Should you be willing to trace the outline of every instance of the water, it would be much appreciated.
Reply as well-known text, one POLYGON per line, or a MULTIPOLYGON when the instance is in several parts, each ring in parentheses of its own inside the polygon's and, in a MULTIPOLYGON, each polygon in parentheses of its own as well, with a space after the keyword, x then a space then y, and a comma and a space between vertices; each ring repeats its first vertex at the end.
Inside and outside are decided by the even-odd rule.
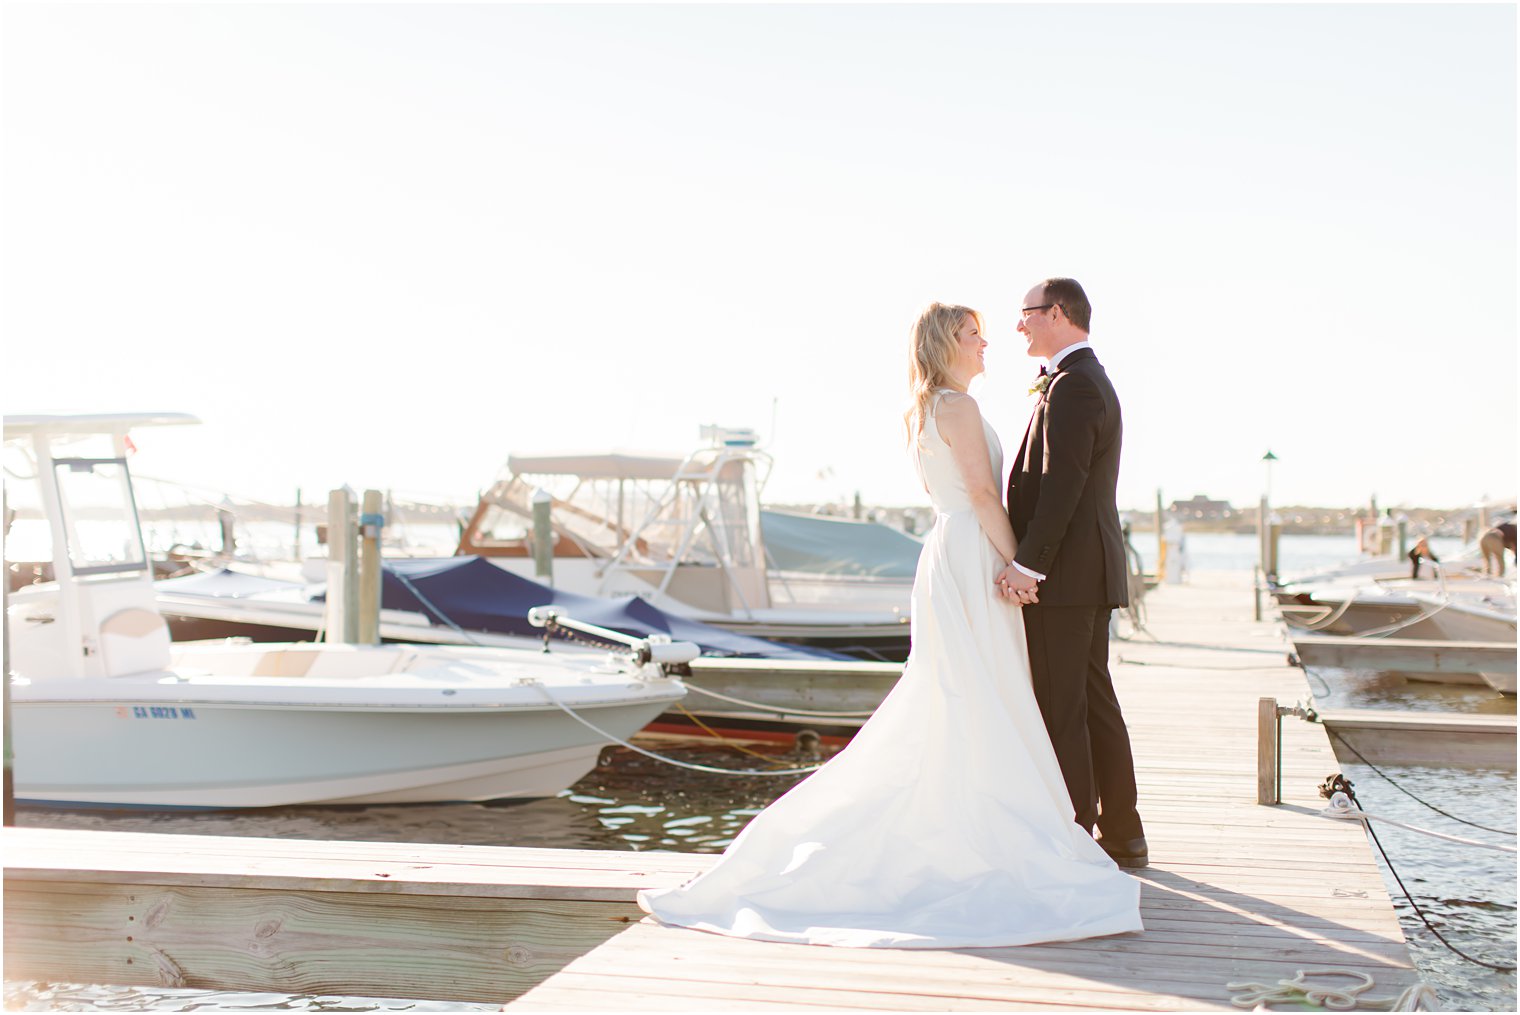
MULTIPOLYGON (((607 749, 598 768, 558 798, 507 805, 462 804, 348 808, 290 808, 256 812, 172 813, 20 810, 17 822, 23 826, 297 838, 696 852, 720 852, 754 814, 796 782, 796 778, 728 777, 668 768, 622 749, 607 749)), ((1513 855, 1455 845, 1387 826, 1377 831, 1395 867, 1424 913, 1454 944, 1476 957, 1513 964, 1516 938, 1516 870, 1513 855)), ((126 1010, 483 1011, 498 1006, 377 998, 242 993, 60 984, 6 983, 7 1009, 42 1011, 122 1011, 126 1010)), ((1485 688, 1405 683, 1401 678, 1356 671, 1325 671, 1310 675, 1317 703, 1325 707, 1363 707, 1514 714, 1516 703, 1485 688)), ((1452 955, 1424 926, 1385 867, 1385 879, 1418 967, 1449 1009, 1512 1011, 1516 1005, 1515 975, 1490 972, 1452 955)), ((1458 816, 1514 832, 1517 779, 1510 771, 1380 766, 1404 788, 1458 816)), ((1396 789, 1367 766, 1344 766, 1368 812, 1452 834, 1514 844, 1513 836, 1471 829, 1432 812, 1396 789)), ((1295 577, 1355 559, 1357 549, 1349 536, 1284 536, 1280 546, 1284 574, 1295 577)), ((1187 537, 1192 570, 1248 570, 1256 560, 1255 537, 1207 533, 1187 537)), ((728 767, 751 767, 755 761, 719 747, 665 748, 688 760, 728 767)), ((1155 541, 1137 533, 1136 549, 1153 562, 1155 541)), ((1455 555, 1458 540, 1433 540, 1438 556, 1455 555)))
MULTIPOLYGON (((1279 537, 1278 557, 1280 574, 1286 579, 1299 578, 1343 564, 1356 561, 1359 555, 1354 533, 1340 535, 1283 535, 1279 537)), ((1196 571, 1226 571, 1249 572, 1261 561, 1257 537, 1249 534, 1189 532, 1184 535, 1184 547, 1189 569, 1196 571)), ((1131 534, 1131 542, 1144 563, 1145 570, 1152 571, 1157 560, 1157 543, 1154 531, 1135 531, 1131 534)), ((1428 537, 1428 546, 1445 563, 1459 556, 1464 544, 1458 537, 1428 537)), ((1410 547, 1417 537, 1410 536, 1410 547)), ((1428 566, 1423 573, 1430 574, 1428 566)))
MULTIPOLYGON (((1516 964, 1516 870, 1514 854, 1453 844, 1378 821, 1372 827, 1393 868, 1426 918, 1453 945, 1474 958, 1497 964, 1516 964)), ((1484 831, 1440 815, 1407 795, 1367 765, 1353 764, 1342 767, 1366 812, 1449 835, 1515 846, 1516 780, 1514 771, 1406 766, 1377 766, 1401 788, 1457 817, 1509 833, 1484 831)), ((1379 855, 1379 864, 1418 969, 1448 1010, 1516 1010, 1516 975, 1483 969, 1452 953, 1425 925, 1403 893, 1388 864, 1379 855)))
MULTIPOLYGON (((1424 924, 1415 905, 1448 941, 1469 955, 1497 964, 1514 964, 1516 953, 1516 870, 1514 854, 1455 844, 1376 822, 1373 826, 1391 865, 1377 857, 1418 970, 1440 995, 1443 1006, 1452 1010, 1515 1010, 1517 995, 1515 974, 1486 970, 1453 954, 1424 924), (1413 897, 1411 905, 1398 878, 1413 897)), ((1515 771, 1472 768, 1345 764, 1340 771, 1353 782, 1358 800, 1367 812, 1423 828, 1480 841, 1515 846, 1517 781, 1515 771), (1474 828, 1431 810, 1428 803, 1453 816, 1501 831, 1474 828)), ((1316 707, 1514 715, 1517 702, 1485 686, 1412 683, 1399 676, 1359 670, 1309 670, 1308 680, 1316 707)))

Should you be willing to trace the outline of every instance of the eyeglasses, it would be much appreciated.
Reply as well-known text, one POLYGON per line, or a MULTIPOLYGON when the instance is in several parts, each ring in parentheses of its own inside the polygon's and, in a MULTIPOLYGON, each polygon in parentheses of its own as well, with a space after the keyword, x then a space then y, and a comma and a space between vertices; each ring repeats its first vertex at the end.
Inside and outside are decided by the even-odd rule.
POLYGON ((1054 307, 1057 304, 1046 304, 1034 306, 1023 307, 1021 313, 1022 319, 1027 320, 1030 314, 1035 311, 1040 311, 1054 307))

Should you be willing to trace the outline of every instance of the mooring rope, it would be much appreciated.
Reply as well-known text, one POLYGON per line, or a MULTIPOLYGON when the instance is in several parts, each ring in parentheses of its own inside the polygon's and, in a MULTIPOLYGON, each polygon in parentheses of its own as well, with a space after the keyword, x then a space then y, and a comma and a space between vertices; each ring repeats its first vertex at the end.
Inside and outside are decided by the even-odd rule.
POLYGON ((1338 792, 1332 795, 1328 804, 1321 813, 1328 817, 1366 822, 1376 820, 1446 841, 1514 854, 1518 850, 1513 846, 1486 842, 1464 838, 1415 826, 1387 817, 1370 813, 1358 806, 1353 810, 1350 798, 1343 793, 1338 792))
MULTIPOLYGON (((687 762, 661 755, 633 744, 595 725, 564 704, 541 682, 533 680, 532 685, 538 688, 548 700, 575 720, 611 742, 657 761, 681 768, 715 774, 739 776, 785 776, 807 774, 817 770, 822 764, 804 768, 776 770, 735 770, 687 762)), ((427 599, 415 586, 399 573, 392 571, 395 576, 429 609, 457 632, 477 645, 481 644, 427 599)))
POLYGON ((1395 633, 1437 614, 1448 607, 1451 603, 1447 600, 1438 602, 1433 609, 1426 610, 1423 606, 1417 615, 1398 622, 1381 627, 1359 632, 1354 636, 1365 638, 1376 638, 1395 633))
POLYGON ((1305 630, 1314 631, 1322 630, 1336 622, 1349 608, 1355 596, 1349 596, 1333 611, 1327 608, 1327 612, 1314 620, 1306 620, 1300 623, 1288 620, 1288 615, 1283 615, 1283 619, 1291 626, 1295 626, 1305 630))
POLYGON ((787 776, 808 774, 820 768, 822 764, 802 768, 778 770, 733 770, 683 761, 658 754, 633 744, 595 725, 557 699, 547 687, 536 679, 531 684, 538 688, 548 700, 578 722, 610 741, 644 756, 676 767, 715 774, 737 776, 787 776))
POLYGON ((1450 819, 1482 830, 1514 837, 1517 832, 1483 825, 1454 815, 1422 799, 1407 789, 1364 757, 1353 745, 1333 729, 1326 727, 1326 731, 1356 756, 1359 761, 1407 796, 1429 809, 1450 819))
POLYGON ((708 725, 699 717, 686 708, 682 703, 677 702, 674 707, 695 725, 716 741, 737 751, 754 757, 766 762, 776 768, 784 767, 784 763, 777 761, 770 756, 751 749, 738 742, 726 737, 721 733, 708 725))
POLYGON ((1280 980, 1274 985, 1250 982, 1233 982, 1226 985, 1228 990, 1245 992, 1231 997, 1231 1003, 1238 1007, 1250 1009, 1273 1003, 1305 1004, 1337 1011, 1348 1011, 1357 1009, 1397 1011, 1431 1011, 1438 1002, 1437 994, 1429 985, 1421 982, 1404 990, 1397 997, 1377 998, 1364 996, 1376 983, 1371 975, 1348 969, 1329 968, 1312 970, 1298 970, 1293 978, 1280 980), (1361 978, 1362 984, 1341 987, 1308 984, 1305 979, 1311 976, 1348 976, 1361 978))
MULTIPOLYGON (((1363 822, 1363 826, 1372 840, 1411 908, 1434 937, 1455 954, 1472 963, 1501 972, 1514 972, 1516 966, 1492 963, 1468 955, 1450 942, 1435 928, 1403 882, 1377 835, 1376 830, 1370 822, 1363 822)), ((1337 794, 1342 794, 1360 810, 1361 805, 1355 794, 1353 784, 1340 773, 1327 778, 1320 788, 1320 794, 1330 800, 1337 794)))
POLYGON ((869 718, 875 710, 833 712, 778 707, 749 701, 721 694, 693 683, 689 679, 684 681, 689 689, 713 698, 738 705, 783 716, 791 715, 822 718, 869 718))

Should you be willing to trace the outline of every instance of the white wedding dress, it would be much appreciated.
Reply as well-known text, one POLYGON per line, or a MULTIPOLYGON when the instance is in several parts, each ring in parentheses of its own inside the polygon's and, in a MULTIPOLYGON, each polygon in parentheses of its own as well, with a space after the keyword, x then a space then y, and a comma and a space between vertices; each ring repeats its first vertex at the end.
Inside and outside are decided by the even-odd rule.
MULTIPOLYGON (((710 870, 682 888, 640 891, 639 905, 662 922, 736 937, 836 946, 902 948, 992 947, 1077 939, 1141 930, 1138 882, 1122 872, 1078 825, 1032 690, 1021 611, 993 594, 1001 559, 978 522, 951 454, 930 413, 913 458, 938 515, 922 549, 912 595, 912 650, 901 679, 845 750, 754 818, 710 870)), ((1001 475, 1002 446, 984 420, 994 476, 1001 475)))

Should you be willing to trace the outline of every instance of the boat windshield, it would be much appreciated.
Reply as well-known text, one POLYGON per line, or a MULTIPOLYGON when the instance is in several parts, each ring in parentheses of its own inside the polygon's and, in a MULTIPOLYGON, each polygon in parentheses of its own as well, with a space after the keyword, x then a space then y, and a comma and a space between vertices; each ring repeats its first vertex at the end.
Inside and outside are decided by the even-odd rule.
POLYGON ((139 571, 148 567, 125 458, 60 458, 53 461, 56 484, 63 516, 67 553, 73 573, 79 575, 139 571))

